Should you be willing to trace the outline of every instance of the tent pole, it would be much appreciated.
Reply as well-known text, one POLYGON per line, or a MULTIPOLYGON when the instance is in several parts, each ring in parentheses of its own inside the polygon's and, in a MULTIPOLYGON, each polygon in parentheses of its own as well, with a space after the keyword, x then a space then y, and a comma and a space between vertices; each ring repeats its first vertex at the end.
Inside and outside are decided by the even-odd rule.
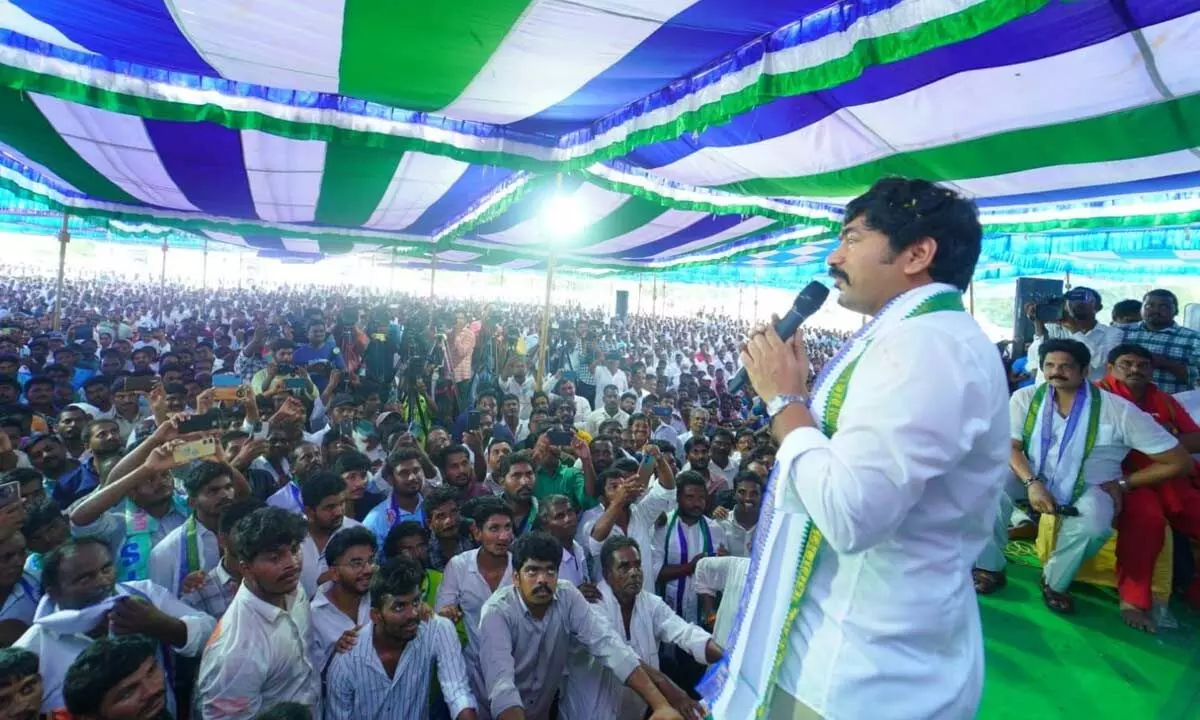
POLYGON ((165 308, 165 278, 168 247, 168 240, 164 238, 162 249, 162 259, 160 277, 160 298, 159 302, 160 310, 160 322, 164 316, 165 308))
POLYGON ((737 314, 738 320, 740 323, 743 319, 743 294, 744 286, 739 284, 738 293, 738 309, 737 314))
POLYGON ((429 291, 429 296, 431 300, 435 299, 435 286, 437 262, 437 258, 436 247, 431 257, 430 293, 429 291))
POLYGON ((651 317, 657 317, 657 304, 658 292, 657 277, 652 275, 652 292, 651 317))
POLYGON ((201 298, 202 304, 206 301, 207 287, 207 274, 208 252, 208 239, 205 237, 203 245, 202 274, 202 291, 201 298))
POLYGON ((968 287, 968 292, 969 312, 973 318, 975 314, 975 299, 974 284, 975 283, 971 282, 968 287))
POLYGON ((638 280, 637 290, 636 309, 635 314, 640 315, 640 307, 642 292, 642 286, 643 280, 640 274, 638 280))
POLYGON ((65 270, 65 263, 67 244, 70 239, 68 227, 69 213, 64 213, 58 238, 60 246, 59 251, 59 259, 55 299, 55 308, 53 322, 53 330, 58 332, 61 328, 62 300, 65 270))
POLYGON ((538 344, 538 353, 535 384, 538 390, 543 390, 542 384, 545 377, 545 365, 549 341, 551 300, 555 266, 556 254, 552 248, 548 254, 544 308, 538 344))
POLYGON ((753 311, 753 315, 751 320, 752 324, 756 322, 758 318, 759 294, 759 290, 756 284, 754 291, 753 311))

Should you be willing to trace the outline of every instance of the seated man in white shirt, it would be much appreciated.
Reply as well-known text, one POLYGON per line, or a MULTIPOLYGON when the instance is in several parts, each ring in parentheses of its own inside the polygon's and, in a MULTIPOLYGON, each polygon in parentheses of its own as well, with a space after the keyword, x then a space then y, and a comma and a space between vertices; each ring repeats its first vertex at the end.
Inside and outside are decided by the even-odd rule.
MULTIPOLYGON (((1073 613, 1075 604, 1068 591, 1080 566, 1100 550, 1112 533, 1113 518, 1120 512, 1122 496, 1132 488, 1157 483, 1189 472, 1191 459, 1181 445, 1149 415, 1118 395, 1102 391, 1085 381, 1091 357, 1087 346, 1077 340, 1051 339, 1040 347, 1040 365, 1048 382, 1020 389, 1010 397, 1011 470, 1023 486, 1033 511, 1060 515, 1061 524, 1054 548, 1044 568, 1042 595, 1047 608, 1058 613, 1073 613), (1131 450, 1139 450, 1153 461, 1151 465, 1125 476, 1120 464, 1131 450)), ((977 593, 992 593, 1005 585, 1003 549, 1014 504, 1006 492, 1001 494, 992 536, 972 571, 977 593)))
POLYGON ((325 711, 327 720, 358 720, 362 718, 402 718, 406 720, 427 720, 430 716, 430 697, 444 698, 453 720, 477 720, 477 703, 471 691, 463 656, 452 623, 439 615, 425 622, 421 621, 424 569, 415 562, 405 558, 394 558, 380 567, 370 582, 369 624, 363 629, 351 649, 335 656, 328 672, 325 711), (442 692, 431 697, 431 685, 435 671, 442 692))
POLYGON ((65 701, 72 718, 80 720, 174 720, 166 704, 167 692, 166 675, 158 660, 156 643, 144 635, 132 635, 121 637, 102 637, 82 652, 67 671, 64 686, 65 701))
MULTIPOLYGON (((45 691, 41 712, 53 715, 64 711, 63 685, 67 670, 78 655, 96 639, 111 634, 145 634, 163 645, 163 649, 188 657, 197 656, 216 624, 214 619, 185 605, 166 590, 147 580, 116 583, 112 555, 104 541, 93 537, 82 537, 69 540, 45 556, 42 579, 46 594, 41 600, 33 625, 15 644, 38 654, 45 691)), ((168 707, 174 709, 175 701, 172 693, 168 692, 168 707)))
POLYGON ((319 701, 319 679, 307 656, 311 627, 310 602, 299 584, 302 559, 300 545, 307 532, 303 518, 280 508, 266 507, 248 515, 234 529, 235 550, 242 570, 243 582, 222 620, 220 628, 209 640, 203 656, 197 687, 203 720, 251 720, 260 710, 281 702, 299 702, 311 706, 319 701))
POLYGON ((496 592, 485 604, 480 621, 481 651, 480 662, 487 689, 486 704, 495 720, 548 720, 563 677, 562 669, 571 647, 584 647, 621 681, 636 692, 653 710, 649 720, 682 720, 643 669, 636 654, 569 583, 557 581, 557 569, 561 561, 561 546, 546 533, 535 531, 524 535, 514 544, 513 585, 496 592))
POLYGON ((563 546, 562 561, 559 568, 559 580, 570 583, 579 589, 589 601, 593 602, 599 599, 599 593, 592 580, 588 565, 588 558, 583 548, 575 539, 578 523, 578 514, 566 495, 552 494, 545 497, 538 506, 537 529, 545 531, 555 538, 563 546))
POLYGON ((737 474, 734 485, 734 507, 731 511, 723 507, 715 508, 712 517, 720 523, 724 531, 726 548, 732 556, 749 557, 751 553, 753 535, 760 514, 763 489, 763 479, 753 471, 747 470, 737 474))
MULTIPOLYGON (((723 651, 702 628, 682 620, 659 597, 645 590, 640 550, 636 541, 625 536, 612 536, 603 545, 600 556, 604 582, 600 585, 601 599, 595 607, 614 629, 636 652, 644 669, 671 704, 687 717, 702 716, 703 712, 686 694, 658 670, 660 649, 665 642, 684 648, 698 662, 706 665, 720 659, 723 651)), ((587 658, 587 663, 570 665, 561 698, 561 712, 565 718, 611 718, 615 720, 642 720, 647 710, 645 702, 616 678, 612 672, 593 658, 587 658)))
MULTIPOLYGON (((669 453, 664 453, 653 444, 643 447, 644 457, 635 474, 628 474, 619 466, 605 472, 601 479, 604 485, 601 501, 604 510, 586 530, 589 555, 595 559, 599 557, 602 544, 613 534, 629 536, 638 541, 640 547, 646 547, 652 550, 642 556, 644 577, 656 577, 659 569, 655 562, 654 551, 655 524, 660 516, 673 510, 676 506, 675 477, 669 463, 669 453)), ((594 575, 600 571, 595 561, 592 569, 594 575)))

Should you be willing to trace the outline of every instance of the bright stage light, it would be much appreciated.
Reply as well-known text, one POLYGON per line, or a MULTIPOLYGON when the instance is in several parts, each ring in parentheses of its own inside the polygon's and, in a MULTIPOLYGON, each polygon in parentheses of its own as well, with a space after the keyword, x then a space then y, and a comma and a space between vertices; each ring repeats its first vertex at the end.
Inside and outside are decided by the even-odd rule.
POLYGON ((584 222, 584 214, 581 205, 573 195, 560 195, 556 194, 547 199, 543 204, 540 214, 540 220, 544 230, 551 241, 572 237, 582 230, 584 222))

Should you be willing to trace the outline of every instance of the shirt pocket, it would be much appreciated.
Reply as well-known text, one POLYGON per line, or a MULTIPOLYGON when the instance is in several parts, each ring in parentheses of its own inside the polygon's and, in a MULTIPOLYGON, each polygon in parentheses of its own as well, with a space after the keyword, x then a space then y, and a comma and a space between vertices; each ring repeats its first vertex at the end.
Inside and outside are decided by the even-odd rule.
POLYGON ((1116 426, 1109 424, 1102 423, 1098 425, 1095 446, 1113 446, 1119 444, 1118 435, 1116 426))

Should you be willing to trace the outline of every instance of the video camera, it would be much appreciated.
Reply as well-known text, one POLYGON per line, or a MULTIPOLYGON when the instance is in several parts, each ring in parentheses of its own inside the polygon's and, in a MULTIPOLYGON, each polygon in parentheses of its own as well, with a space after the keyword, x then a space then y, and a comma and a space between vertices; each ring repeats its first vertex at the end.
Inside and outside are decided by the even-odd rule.
POLYGON ((1067 313, 1067 301, 1065 295, 1056 295, 1036 299, 1034 307, 1034 319, 1041 322, 1056 322, 1062 320, 1067 313))

